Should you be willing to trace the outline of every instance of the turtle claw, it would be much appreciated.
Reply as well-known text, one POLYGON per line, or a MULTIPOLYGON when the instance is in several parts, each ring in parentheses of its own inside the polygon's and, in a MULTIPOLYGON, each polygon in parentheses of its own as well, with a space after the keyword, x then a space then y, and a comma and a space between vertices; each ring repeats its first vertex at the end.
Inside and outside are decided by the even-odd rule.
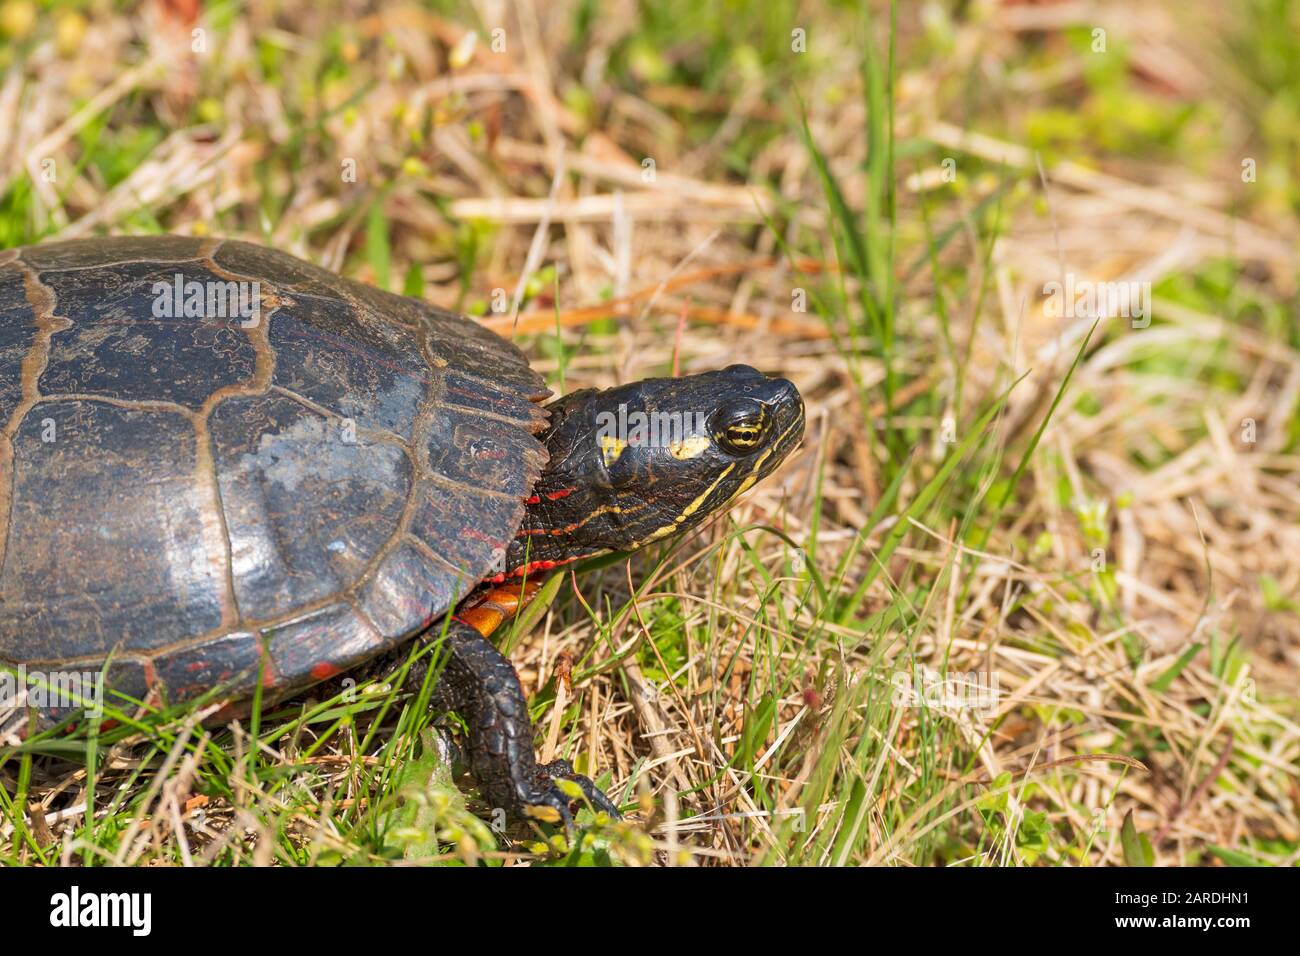
POLYGON ((521 815, 532 820, 563 826, 568 840, 571 844, 577 830, 570 807, 578 798, 584 799, 596 810, 605 813, 617 821, 623 817, 613 802, 587 776, 577 773, 569 761, 561 759, 536 767, 534 787, 522 788, 518 796, 521 815))
MULTIPOLYGON (((569 781, 579 789, 581 794, 594 809, 604 812, 615 820, 622 820, 622 815, 613 801, 586 776, 576 772, 570 762, 564 759, 559 759, 538 767, 539 774, 552 781, 560 780, 569 781)), ((552 791, 560 791, 563 795, 563 789, 552 782, 552 791)))
POLYGON ((562 824, 568 838, 572 840, 575 830, 575 824, 569 807, 570 799, 558 787, 552 786, 544 791, 540 791, 521 797, 521 808, 523 816, 531 820, 553 824, 562 824))

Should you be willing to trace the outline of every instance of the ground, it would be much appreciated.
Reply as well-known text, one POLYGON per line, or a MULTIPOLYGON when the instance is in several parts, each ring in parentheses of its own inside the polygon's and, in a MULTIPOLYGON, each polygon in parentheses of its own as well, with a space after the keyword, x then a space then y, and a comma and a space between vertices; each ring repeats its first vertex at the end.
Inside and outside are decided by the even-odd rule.
POLYGON ((1300 2, 1084 4, 982 0, 868 5, 759 0, 387 4, 173 0, 127 5, 0 0, 0 247, 85 235, 169 232, 262 241, 359 279, 469 312, 521 345, 557 392, 743 362, 791 377, 807 398, 808 436, 786 465, 700 534, 556 580, 535 617, 504 637, 532 699, 542 757, 569 755, 632 811, 626 824, 586 823, 578 847, 547 831, 494 834, 459 796, 422 704, 383 683, 261 709, 233 726, 204 726, 202 707, 136 717, 120 728, 0 747, 0 857, 11 863, 251 864, 582 861, 685 865, 1294 865, 1300 858, 1300 354, 1296 254, 1300 207, 1300 2))

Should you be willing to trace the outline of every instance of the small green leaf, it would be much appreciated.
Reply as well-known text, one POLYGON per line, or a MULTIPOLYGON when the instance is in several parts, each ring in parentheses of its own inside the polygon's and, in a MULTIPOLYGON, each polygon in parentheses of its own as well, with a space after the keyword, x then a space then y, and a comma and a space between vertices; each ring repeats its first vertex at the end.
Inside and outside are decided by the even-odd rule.
POLYGON ((1003 772, 993 779, 985 793, 978 798, 977 805, 981 810, 1000 813, 1005 812, 1008 804, 1008 793, 1012 779, 1010 772, 1003 772))
POLYGON ((1121 844, 1126 865, 1133 867, 1150 867, 1154 865, 1155 859, 1154 851, 1147 837, 1137 831, 1133 821, 1133 812, 1131 808, 1126 814, 1123 821, 1121 831, 1121 844))
POLYGON ((1227 865, 1237 867, 1265 867, 1267 864, 1238 851, 1210 844, 1207 849, 1227 865))
POLYGON ((423 298, 424 290, 424 281, 422 271, 417 263, 411 263, 405 275, 403 286, 403 294, 415 298, 423 298))
POLYGON ((560 778, 554 780, 554 785, 558 789, 572 800, 581 800, 585 798, 584 794, 580 786, 576 782, 569 780, 560 778))
POLYGON ((1150 689, 1163 694, 1204 647, 1201 643, 1194 643, 1166 670, 1155 680, 1150 685, 1150 689))
POLYGON ((765 743, 776 715, 777 703, 771 692, 763 694, 756 706, 746 705, 744 724, 734 766, 747 767, 755 757, 760 747, 765 743))
POLYGON ((382 200, 377 200, 370 208, 367 222, 366 243, 367 260, 374 274, 374 282, 380 289, 388 290, 390 281, 391 258, 386 217, 383 210, 382 200))

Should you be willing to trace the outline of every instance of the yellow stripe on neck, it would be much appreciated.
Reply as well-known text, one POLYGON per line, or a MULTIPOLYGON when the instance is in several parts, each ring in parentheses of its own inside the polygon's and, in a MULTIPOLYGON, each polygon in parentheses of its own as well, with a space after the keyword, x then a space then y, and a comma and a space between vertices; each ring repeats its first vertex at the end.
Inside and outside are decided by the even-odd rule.
POLYGON ((692 515, 699 509, 720 484, 735 467, 735 461, 719 474, 718 478, 680 514, 674 518, 673 522, 658 529, 648 536, 632 544, 633 549, 638 548, 651 541, 661 538, 674 532, 692 515))

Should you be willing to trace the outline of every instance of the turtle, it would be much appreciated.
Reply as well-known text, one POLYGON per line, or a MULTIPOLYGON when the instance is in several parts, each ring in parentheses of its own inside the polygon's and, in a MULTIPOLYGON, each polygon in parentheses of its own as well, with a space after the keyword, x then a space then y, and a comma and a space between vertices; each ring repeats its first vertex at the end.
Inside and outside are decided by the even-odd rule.
MULTIPOLYGON (((805 406, 793 383, 744 366, 573 392, 544 405, 551 393, 519 348, 468 317, 346 278, 279 250, 233 239, 163 235, 72 239, 0 251, 0 666, 12 673, 93 675, 114 699, 149 708, 220 694, 221 701, 281 700, 409 650, 414 639, 442 648, 430 705, 462 717, 464 759, 485 801, 509 814, 572 824, 573 782, 596 809, 618 816, 615 803, 564 760, 538 765, 526 700, 514 668, 488 637, 549 571, 591 556, 627 551, 692 529, 778 466, 803 437, 805 406)), ((40 707, 27 699, 17 735, 86 709, 48 695, 40 707)))

